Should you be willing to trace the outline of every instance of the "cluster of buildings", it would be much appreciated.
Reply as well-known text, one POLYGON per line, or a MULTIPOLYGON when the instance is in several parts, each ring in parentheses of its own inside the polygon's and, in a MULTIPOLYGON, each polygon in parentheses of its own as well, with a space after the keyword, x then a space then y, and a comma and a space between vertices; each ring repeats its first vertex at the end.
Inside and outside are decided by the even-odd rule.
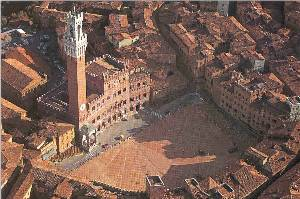
MULTIPOLYGON (((112 14, 109 16, 119 16, 119 19, 123 18, 126 22, 126 28, 122 28, 118 25, 114 29, 112 25, 105 27, 106 30, 112 30, 117 33, 119 31, 127 33, 132 36, 138 38, 138 40, 134 42, 130 42, 123 46, 114 48, 114 53, 119 57, 125 58, 129 60, 130 67, 134 66, 137 63, 141 63, 150 72, 152 79, 152 94, 151 92, 152 100, 150 101, 157 103, 173 98, 187 87, 187 81, 183 75, 178 70, 176 66, 176 53, 166 40, 162 36, 157 29, 155 25, 156 22, 155 17, 155 13, 161 6, 163 2, 134 2, 131 6, 132 10, 131 14, 126 13, 121 15, 112 14), (175 82, 176 87, 172 86, 175 82)), ((117 23, 109 22, 111 24, 121 24, 117 23)))
POLYGON ((51 120, 50 118, 45 120, 35 120, 28 117, 27 111, 23 109, 3 98, 1 100, 1 108, 2 124, 4 129, 6 130, 6 134, 10 136, 12 141, 17 142, 15 143, 23 144, 26 149, 34 151, 38 154, 41 159, 46 160, 57 159, 62 156, 71 155, 75 150, 79 151, 75 146, 75 136, 74 125, 60 121, 51 120))
MULTIPOLYGON (((91 31, 93 25, 103 21, 103 16, 96 14, 60 11, 49 8, 48 2, 34 8, 35 16, 42 28, 55 28, 60 54, 66 64, 67 69, 65 79, 40 96, 48 81, 47 71, 41 69, 42 64, 30 50, 19 47, 7 51, 1 61, 1 87, 2 91, 1 108, 2 125, 7 132, 1 132, 2 149, 1 154, 1 188, 2 196, 8 198, 22 198, 39 197, 52 198, 95 197, 118 198, 122 196, 135 197, 166 198, 249 198, 259 196, 267 199, 271 193, 273 197, 299 197, 299 172, 295 175, 291 169, 299 160, 300 138, 299 134, 300 122, 300 62, 292 55, 285 60, 281 58, 298 53, 289 42, 290 30, 282 27, 272 19, 258 2, 239 2, 233 5, 228 1, 218 3, 200 4, 183 2, 171 4, 134 2, 132 16, 134 23, 129 23, 128 15, 111 13, 108 18, 109 24, 105 28, 105 37, 114 47, 116 53, 120 58, 107 54, 88 61, 85 56, 88 45, 88 36, 84 30, 91 31), (176 60, 181 57, 185 65, 179 66, 181 70, 188 71, 189 76, 196 82, 204 85, 211 95, 216 104, 233 117, 242 121, 265 138, 261 142, 243 152, 241 159, 223 170, 222 174, 203 178, 193 177, 185 180, 185 188, 172 191, 166 187, 160 176, 145 176, 146 193, 131 193, 105 185, 70 176, 54 168, 47 160, 58 160, 83 150, 88 151, 101 142, 99 135, 105 128, 143 109, 144 104, 166 95, 165 91, 171 88, 168 93, 186 85, 184 80, 175 68, 176 60), (173 49, 164 41, 157 31, 153 18, 155 9, 163 9, 158 15, 159 22, 165 25, 162 32, 167 35, 176 47, 177 57, 173 49), (47 119, 42 121, 29 118, 25 109, 34 105, 36 97, 39 113, 54 116, 60 120, 47 119), (282 193, 277 182, 285 181, 290 180, 282 193), (237 17, 230 16, 234 7, 237 17), (214 12, 198 12, 199 9, 214 12)), ((299 26, 299 2, 289 2, 284 4, 285 12, 285 25, 297 30, 299 26)), ((121 2, 94 4, 95 8, 120 10, 121 2)), ((296 41, 298 36, 293 36, 296 41)))
POLYGON ((36 119, 33 119, 28 116, 28 111, 33 112, 33 115, 37 115, 36 104, 36 99, 46 89, 51 74, 44 60, 31 49, 18 46, 19 47, 12 47, 7 49, 2 57, 1 64, 1 88, 2 92, 1 105, 1 119, 3 127, 7 133, 11 135, 12 141, 23 144, 25 148, 35 151, 41 159, 48 160, 55 156, 58 157, 65 153, 66 150, 73 150, 74 146, 74 126, 60 121, 54 124, 54 123, 47 119, 43 122, 36 119))
POLYGON ((278 197, 295 198, 299 197, 299 188, 298 190, 299 182, 299 164, 295 166, 291 169, 290 170, 280 177, 269 187, 259 196, 260 199, 265 198, 270 198, 275 193, 277 198, 278 197))
POLYGON ((300 147, 299 142, 299 122, 286 124, 285 128, 278 128, 267 132, 267 136, 260 142, 256 145, 248 148, 242 153, 240 159, 232 163, 213 176, 203 176, 199 175, 185 179, 185 186, 180 189, 168 189, 160 176, 147 176, 146 179, 147 184, 146 188, 147 192, 151 198, 198 198, 196 199, 220 198, 281 198, 285 197, 290 198, 295 198, 299 197, 299 189, 298 185, 299 181, 299 151, 300 147))
MULTIPOLYGON (((193 198, 244 198, 253 197, 260 193, 267 185, 291 167, 298 161, 299 141, 298 132, 300 99, 298 92, 299 78, 299 61, 291 56, 286 60, 273 60, 266 63, 266 58, 282 57, 277 55, 273 56, 271 51, 267 53, 263 51, 257 52, 257 45, 261 45, 254 27, 261 27, 262 39, 269 35, 262 30, 273 31, 267 28, 279 29, 277 24, 273 21, 270 15, 264 13, 260 3, 239 2, 236 9, 238 20, 224 12, 224 7, 217 6, 216 12, 199 13, 188 7, 177 9, 166 7, 166 13, 160 15, 161 21, 166 27, 166 32, 174 42, 178 51, 186 62, 184 70, 189 70, 189 75, 195 80, 203 84, 211 94, 216 104, 233 117, 242 121, 258 132, 267 137, 255 147, 251 147, 242 155, 242 159, 231 168, 225 169, 223 173, 215 179, 210 177, 203 179, 192 178, 186 180, 186 188, 193 198), (175 19, 167 19, 167 13, 174 9, 177 14, 175 19), (264 21, 264 26, 258 26, 260 20, 264 21), (247 24, 245 29, 244 24, 247 24)), ((291 190, 288 196, 297 197, 299 192, 291 190)), ((276 45, 275 41, 272 45, 276 45)))
MULTIPOLYGON (((55 30, 57 41, 58 46, 59 54, 62 60, 66 61, 66 55, 64 52, 64 34, 66 30, 67 24, 66 17, 67 19, 67 12, 66 12, 52 8, 50 8, 49 2, 45 2, 38 6, 35 6, 33 11, 34 17, 34 18, 39 26, 44 29, 48 30, 50 29, 55 30)), ((85 12, 83 15, 84 24, 83 31, 88 33, 92 31, 94 27, 95 27, 103 22, 103 16, 98 14, 91 13, 85 12)))
MULTIPOLYGON (((237 19, 232 16, 227 17, 215 12, 209 12, 201 13, 190 11, 191 20, 187 21, 181 20, 176 23, 168 24, 170 36, 176 45, 186 62, 186 68, 190 71, 190 75, 193 79, 202 81, 206 88, 211 93, 214 100, 221 108, 235 117, 243 121, 256 130, 261 132, 265 132, 270 129, 282 126, 284 122, 294 121, 299 119, 296 115, 300 115, 299 108, 299 96, 295 93, 291 92, 289 88, 294 85, 293 90, 297 90, 296 85, 299 81, 296 77, 298 75, 297 68, 298 62, 290 58, 291 69, 284 67, 276 66, 270 63, 267 68, 264 56, 256 51, 256 41, 250 36, 251 34, 237 19), (279 70, 293 70, 295 73, 287 76, 296 78, 295 81, 289 80, 284 82, 283 78, 287 72, 275 72, 279 70), (288 86, 291 81, 293 85, 288 86)), ((238 9, 242 5, 237 5, 238 9)))
POLYGON ((66 175, 64 171, 57 170, 53 165, 49 164, 44 161, 39 161, 40 157, 33 150, 25 149, 24 145, 12 142, 12 137, 8 134, 1 132, 1 197, 10 199, 19 198, 60 198, 83 197, 98 197, 117 198, 117 194, 103 189, 94 185, 86 180, 66 175))
POLYGON ((109 15, 109 26, 105 26, 105 35, 108 40, 112 43, 115 48, 121 48, 125 46, 128 46, 134 43, 139 40, 139 36, 138 32, 131 32, 134 31, 129 29, 132 29, 128 23, 127 15, 115 14, 114 15, 113 13, 109 15))
POLYGON ((215 59, 216 55, 220 55, 223 52, 228 54, 228 56, 236 56, 241 55, 239 57, 247 59, 253 64, 254 69, 262 70, 261 63, 264 64, 264 57, 255 51, 255 42, 249 35, 247 30, 233 17, 225 17, 216 12, 208 12, 204 13, 189 13, 192 17, 190 21, 169 24, 169 32, 170 36, 177 46, 179 51, 182 55, 185 62, 189 66, 188 68, 191 77, 195 79, 205 77, 205 67, 207 64, 215 59), (243 52, 244 56, 242 56, 243 52))
POLYGON ((294 29, 299 31, 300 24, 299 15, 299 9, 300 3, 298 2, 285 2, 284 7, 285 13, 284 17, 285 23, 288 27, 294 28, 294 29))
POLYGON ((151 92, 152 100, 150 101, 159 101, 162 99, 167 99, 174 95, 180 91, 185 89, 187 84, 187 80, 183 76, 176 67, 176 55, 174 51, 163 39, 157 32, 151 31, 145 37, 141 38, 137 43, 130 46, 124 47, 116 50, 118 54, 125 58, 129 60, 129 67, 133 67, 134 65, 138 63, 142 65, 150 72, 152 79, 152 94, 151 92), (176 82, 176 87, 172 86, 176 82))
MULTIPOLYGON (((38 110, 40 114, 48 113, 71 123, 67 123, 54 119, 39 120, 28 118, 26 109, 30 109, 34 104, 36 97, 40 95, 40 91, 47 82, 47 75, 39 71, 42 64, 37 62, 30 51, 19 47, 7 52, 2 60, 2 86, 5 99, 1 99, 3 128, 10 134, 2 132, 1 139, 6 142, 2 145, 2 172, 6 175, 2 178, 2 196, 9 198, 22 198, 39 197, 70 198, 77 186, 81 186, 78 191, 86 190, 88 196, 92 190, 76 181, 71 187, 70 180, 65 177, 57 176, 51 172, 41 171, 31 162, 50 160, 55 161, 71 155, 82 150, 89 150, 95 145, 100 143, 97 136, 102 129, 142 109, 145 102, 149 101, 151 81, 149 72, 139 66, 129 67, 128 61, 118 59, 107 54, 86 63, 85 54, 87 43, 87 35, 83 30, 83 13, 78 13, 74 11, 67 13, 61 12, 54 9, 48 9, 46 5, 35 8, 37 13, 49 12, 48 17, 41 17, 41 25, 47 27, 56 27, 55 20, 59 21, 61 17, 66 17, 65 31, 62 38, 63 44, 63 54, 67 67, 66 81, 59 83, 37 99, 38 110), (24 105, 24 109, 18 106, 12 103, 24 105), (48 185, 49 179, 49 174, 51 179, 48 185)), ((100 196, 105 195, 104 191, 100 191, 100 196)), ((95 191, 91 194, 97 195, 95 191)))
POLYGON ((97 136, 100 130, 123 118, 140 110, 145 102, 149 101, 151 81, 149 73, 142 67, 137 67, 129 69, 127 61, 121 61, 109 55, 104 55, 86 63, 85 60, 85 52, 87 45, 87 34, 82 31, 83 13, 76 13, 75 10, 67 14, 67 30, 64 36, 64 50, 66 55, 67 69, 67 85, 64 83, 50 92, 40 97, 38 100, 39 107, 46 112, 50 114, 55 114, 59 117, 67 117, 75 126, 76 131, 82 131, 78 137, 80 145, 86 150, 98 143, 97 136))
MULTIPOLYGON (((221 176, 215 176, 215 178, 209 177, 202 179, 197 179, 197 177, 189 179, 186 179, 187 189, 192 195, 195 198, 249 198, 256 197, 260 194, 260 198, 269 198, 270 191, 262 191, 269 185, 269 189, 273 189, 272 196, 275 197, 286 197, 297 198, 299 195, 299 187, 296 192, 292 190, 293 182, 291 180, 290 189, 286 187, 285 188, 274 190, 270 184, 281 175, 283 174, 282 179, 285 175, 289 175, 290 170, 298 161, 299 141, 299 136, 297 135, 297 127, 295 126, 290 129, 288 134, 280 134, 289 130, 281 130, 281 133, 274 131, 268 135, 272 138, 266 138, 257 145, 249 148, 242 154, 242 159, 235 164, 230 165, 230 168, 226 168, 221 176), (285 139, 278 139, 283 137, 282 136, 286 136, 285 139), (282 195, 281 191, 286 193, 286 195, 282 195), (288 173, 284 174, 287 169, 288 173)), ((294 181, 297 182, 298 178, 295 177, 294 181)))
POLYGON ((299 53, 299 49, 295 43, 300 40, 298 34, 293 34, 293 27, 297 25, 297 21, 291 19, 289 23, 289 13, 293 13, 292 16, 298 16, 295 12, 299 6, 299 2, 287 3, 285 1, 283 6, 276 9, 277 11, 281 11, 285 21, 281 22, 275 19, 270 15, 273 13, 268 13, 261 3, 257 2, 237 2, 236 14, 237 18, 242 25, 249 30, 250 35, 257 43, 257 49, 262 53, 265 58, 270 59, 285 59, 286 56, 297 56, 299 53), (293 9, 286 9, 292 5, 293 5, 293 9), (284 23, 285 26, 281 25, 284 23))

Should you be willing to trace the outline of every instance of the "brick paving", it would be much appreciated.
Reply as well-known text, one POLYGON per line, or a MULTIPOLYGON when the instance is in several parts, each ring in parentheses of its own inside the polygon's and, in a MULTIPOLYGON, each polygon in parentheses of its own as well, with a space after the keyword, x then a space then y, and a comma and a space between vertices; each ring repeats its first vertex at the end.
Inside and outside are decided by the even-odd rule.
POLYGON ((99 134, 98 140, 99 138, 100 143, 92 152, 85 154, 81 154, 81 155, 65 159, 61 162, 58 162, 56 165, 66 170, 73 170, 79 167, 97 155, 97 152, 101 152, 101 145, 107 144, 109 145, 113 145, 119 142, 119 140, 114 139, 122 134, 126 138, 142 131, 143 128, 147 128, 154 120, 161 119, 169 114, 174 112, 179 109, 190 104, 202 102, 203 100, 198 93, 189 93, 171 102, 159 107, 147 107, 141 110, 138 115, 131 116, 127 118, 127 121, 121 121, 109 127, 99 134))
POLYGON ((155 122, 141 132, 135 135, 135 137, 120 144, 105 152, 89 161, 77 169, 72 173, 92 180, 96 180, 117 187, 129 190, 145 190, 145 175, 160 175, 167 186, 172 187, 182 186, 185 178, 191 177, 197 175, 206 176, 216 174, 231 163, 239 158, 239 153, 229 153, 228 150, 234 146, 236 142, 241 150, 253 144, 256 140, 246 134, 240 135, 245 132, 234 133, 230 132, 239 124, 228 122, 223 114, 211 109, 211 105, 207 104, 196 104, 188 106, 161 120, 155 122), (200 150, 205 152, 206 156, 198 154, 200 150))

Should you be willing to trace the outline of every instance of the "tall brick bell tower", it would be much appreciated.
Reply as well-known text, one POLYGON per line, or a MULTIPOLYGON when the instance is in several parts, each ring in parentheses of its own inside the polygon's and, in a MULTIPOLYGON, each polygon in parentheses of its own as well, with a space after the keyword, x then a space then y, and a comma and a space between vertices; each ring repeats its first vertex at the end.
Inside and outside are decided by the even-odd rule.
POLYGON ((85 63, 85 53, 87 45, 87 34, 83 32, 82 27, 83 17, 83 13, 76 13, 74 8, 72 12, 67 13, 67 29, 64 36, 64 50, 66 54, 67 66, 68 93, 69 102, 68 113, 70 121, 74 124, 77 130, 81 127, 80 120, 86 113, 86 86, 85 63))

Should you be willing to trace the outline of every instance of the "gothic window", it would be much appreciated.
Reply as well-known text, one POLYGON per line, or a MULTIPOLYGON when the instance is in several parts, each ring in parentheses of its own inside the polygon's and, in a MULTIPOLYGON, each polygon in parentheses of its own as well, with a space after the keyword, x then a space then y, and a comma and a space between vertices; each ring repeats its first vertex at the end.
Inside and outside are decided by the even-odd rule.
POLYGON ((77 29, 78 35, 78 40, 80 40, 80 38, 81 26, 79 24, 77 29))
POLYGON ((72 26, 70 26, 70 33, 71 37, 74 37, 74 30, 72 26))

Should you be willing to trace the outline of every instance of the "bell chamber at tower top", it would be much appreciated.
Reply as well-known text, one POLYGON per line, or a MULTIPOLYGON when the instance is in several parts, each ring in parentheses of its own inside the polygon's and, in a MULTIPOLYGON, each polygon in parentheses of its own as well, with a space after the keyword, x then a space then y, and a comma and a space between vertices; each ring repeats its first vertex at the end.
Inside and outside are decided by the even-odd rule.
POLYGON ((64 35, 64 49, 67 55, 77 58, 85 55, 85 51, 87 46, 87 34, 83 32, 82 28, 83 18, 83 12, 77 13, 74 8, 74 10, 67 13, 66 19, 67 25, 67 29, 64 35))

